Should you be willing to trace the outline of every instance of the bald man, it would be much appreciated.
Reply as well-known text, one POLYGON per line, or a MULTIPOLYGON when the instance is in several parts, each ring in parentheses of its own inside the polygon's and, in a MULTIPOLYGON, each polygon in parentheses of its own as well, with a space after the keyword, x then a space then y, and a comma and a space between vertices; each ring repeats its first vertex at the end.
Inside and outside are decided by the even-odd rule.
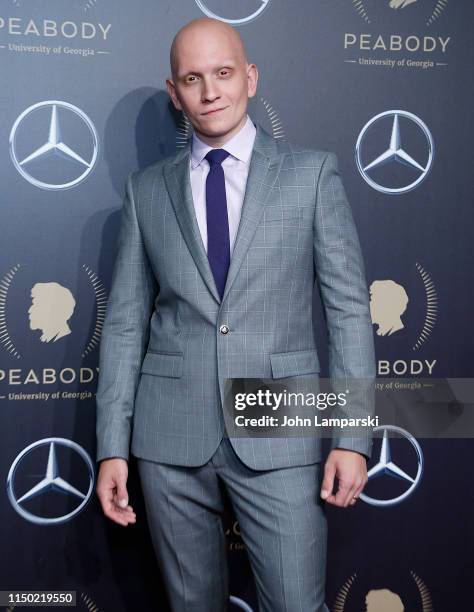
MULTIPOLYGON (((228 437, 223 416, 224 381, 233 378, 269 378, 298 381, 319 374, 318 353, 312 331, 312 301, 315 282, 319 280, 329 332, 330 374, 334 377, 375 377, 375 366, 369 306, 360 246, 333 153, 300 148, 274 139, 247 115, 248 99, 256 94, 258 69, 248 61, 240 35, 228 24, 207 18, 190 21, 174 38, 170 54, 171 74, 166 83, 173 105, 187 116, 194 130, 190 143, 176 154, 128 177, 119 244, 100 350, 100 376, 97 397, 97 459, 100 463, 97 491, 105 515, 122 526, 137 522, 126 489, 129 451, 137 458, 151 535, 173 612, 218 612, 226 610, 229 597, 222 495, 225 488, 238 520, 254 575, 261 612, 320 612, 327 609, 324 603, 327 528, 324 503, 345 507, 354 505, 367 480, 366 462, 371 450, 371 437, 334 437, 323 470, 321 439, 228 437)), ((371 414, 370 405, 353 406, 354 415, 371 414)))

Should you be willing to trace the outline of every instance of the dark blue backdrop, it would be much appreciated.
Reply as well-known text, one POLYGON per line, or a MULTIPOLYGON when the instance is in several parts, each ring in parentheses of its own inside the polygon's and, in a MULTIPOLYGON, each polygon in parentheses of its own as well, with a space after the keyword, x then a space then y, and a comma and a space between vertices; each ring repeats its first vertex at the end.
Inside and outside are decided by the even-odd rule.
MULTIPOLYGON (((168 610, 149 538, 135 463, 130 464, 131 499, 138 516, 137 524, 125 530, 105 520, 90 487, 94 485, 95 419, 98 347, 116 247, 119 214, 126 175, 181 147, 186 123, 172 111, 164 84, 168 71, 168 50, 175 31, 189 20, 207 13, 234 22, 260 72, 259 91, 249 114, 277 137, 336 153, 361 240, 372 299, 379 377, 471 377, 473 368, 470 307, 474 299, 471 275, 473 88, 472 3, 449 0, 301 0, 297 3, 280 0, 191 0, 130 2, 125 0, 4 0, 0 9, 0 55, 2 66, 0 153, 2 249, 0 267, 0 391, 3 440, 0 457, 3 486, 0 490, 2 565, 0 589, 77 590, 78 608, 112 612, 168 610), (398 330, 386 334, 383 321, 398 320, 390 285, 409 298, 398 330), (22 497, 45 478, 47 461, 76 492, 48 482, 38 494, 22 497), (366 166, 388 150, 386 163, 366 166)), ((400 503, 379 504, 404 492, 407 483, 384 477, 368 484, 369 499, 348 510, 328 509, 330 523, 327 602, 333 611, 356 611, 367 610, 386 610, 380 602, 401 601, 406 611, 449 611, 470 609, 473 541, 472 443, 468 431, 465 440, 419 440, 425 467, 415 490, 400 503)), ((234 609, 256 608, 252 580, 239 530, 228 509, 228 536, 234 609)), ((413 445, 407 438, 391 442, 394 461, 413 477, 418 465, 413 445)), ((315 295, 315 328, 322 339, 325 333, 319 301, 315 295)), ((379 459, 380 442, 375 443, 373 464, 379 459)))

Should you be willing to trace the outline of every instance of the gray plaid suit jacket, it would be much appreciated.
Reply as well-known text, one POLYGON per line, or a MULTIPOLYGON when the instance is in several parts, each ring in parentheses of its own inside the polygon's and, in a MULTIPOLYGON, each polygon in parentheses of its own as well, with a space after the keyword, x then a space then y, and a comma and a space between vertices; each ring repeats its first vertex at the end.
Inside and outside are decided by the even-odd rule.
MULTIPOLYGON (((335 154, 296 147, 272 137, 258 125, 244 201, 223 299, 219 298, 195 216, 189 174, 190 143, 178 153, 129 176, 122 212, 119 246, 101 341, 97 401, 97 461, 110 457, 128 458, 130 453, 143 459, 184 466, 199 466, 210 460, 225 431, 222 409, 224 379, 241 377, 284 378, 311 374, 317 377, 320 368, 313 330, 312 309, 315 281, 319 282, 328 329, 329 349, 329 373, 331 378, 358 377, 369 380, 375 378, 374 344, 362 255, 353 218, 340 177, 335 154), (226 324, 230 331, 222 335, 219 327, 226 324)), ((241 460, 255 470, 313 463, 322 460, 321 438, 241 438, 230 439, 241 460)), ((331 446, 356 450, 370 457, 372 438, 368 430, 366 436, 334 436, 331 446)), ((351 416, 366 416, 374 410, 368 401, 351 404, 351 416)))

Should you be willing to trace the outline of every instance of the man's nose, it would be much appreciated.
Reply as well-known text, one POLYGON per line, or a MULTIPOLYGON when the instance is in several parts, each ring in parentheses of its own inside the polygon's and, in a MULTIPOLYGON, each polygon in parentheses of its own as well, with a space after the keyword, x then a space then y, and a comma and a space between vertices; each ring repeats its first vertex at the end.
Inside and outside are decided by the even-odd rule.
POLYGON ((202 102, 212 102, 218 98, 219 98, 219 94, 217 88, 216 83, 209 79, 203 79, 202 92, 201 91, 202 102))

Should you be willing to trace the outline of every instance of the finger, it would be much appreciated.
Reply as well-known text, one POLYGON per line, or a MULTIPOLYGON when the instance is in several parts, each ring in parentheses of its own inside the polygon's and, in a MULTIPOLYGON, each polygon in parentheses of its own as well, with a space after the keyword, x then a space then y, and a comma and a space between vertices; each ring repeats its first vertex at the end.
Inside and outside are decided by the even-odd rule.
POLYGON ((321 487, 321 498, 327 501, 333 497, 334 478, 336 473, 336 469, 335 465, 326 463, 324 470, 324 476, 321 487))
POLYGON ((117 513, 119 515, 125 518, 128 517, 135 517, 136 515, 134 511, 120 508, 115 507, 114 505, 113 511, 117 513))
POLYGON ((119 513, 125 516, 126 515, 134 515, 135 513, 132 506, 130 505, 129 505, 124 508, 116 504, 115 499, 113 502, 114 510, 119 513))
POLYGON ((364 488, 367 481, 366 479, 363 479, 361 484, 357 487, 355 492, 353 495, 356 499, 351 500, 351 504, 354 505, 359 498, 364 488))
POLYGON ((335 494, 331 494, 327 499, 326 497, 326 502, 339 507, 343 507, 344 501, 347 496, 348 486, 345 482, 338 479, 338 488, 335 494))
POLYGON ((357 493, 356 488, 353 488, 350 493, 345 502, 345 507, 349 506, 350 505, 354 505, 357 501, 357 493))
POLYGON ((116 510, 124 513, 133 512, 133 507, 130 505, 125 506, 127 507, 122 507, 116 503, 116 502, 115 498, 113 502, 116 509, 116 510))
POLYGON ((103 512, 105 513, 113 502, 114 493, 113 492, 113 488, 107 487, 97 487, 97 495, 99 499, 103 512))
POLYGON ((347 507, 350 503, 354 501, 355 502, 354 498, 357 497, 357 491, 359 487, 359 481, 355 480, 347 493, 347 494, 344 500, 344 507, 347 507))
POLYGON ((97 489, 97 494, 99 498, 104 515, 114 522, 123 526, 126 526, 130 523, 136 523, 136 516, 132 507, 128 504, 124 509, 116 504, 115 482, 111 482, 106 485, 98 486, 97 489))
POLYGON ((350 483, 339 479, 338 488, 335 497, 335 504, 339 507, 345 507, 346 503, 350 498, 350 494, 351 488, 350 483))
POLYGON ((135 514, 130 513, 124 514, 121 510, 117 510, 114 505, 113 507, 108 509, 106 513, 107 517, 118 524, 125 526, 131 523, 136 523, 136 518, 135 514))
POLYGON ((117 490, 115 496, 114 495, 116 505, 122 508, 126 508, 129 502, 128 493, 126 487, 125 482, 117 482, 117 490))
POLYGON ((354 493, 353 494, 353 499, 351 499, 350 503, 351 505, 355 505, 355 504, 360 497, 361 494, 367 482, 367 477, 363 478, 362 478, 354 493))
POLYGON ((113 522, 122 526, 127 526, 130 524, 134 524, 136 521, 136 519, 132 519, 116 517, 110 517, 113 522))
POLYGON ((352 497, 349 503, 349 505, 354 505, 358 502, 360 493, 359 491, 356 491, 352 497))
POLYGON ((117 495, 119 494, 114 494, 113 498, 113 502, 114 504, 118 509, 125 510, 129 507, 128 501, 123 498, 124 497, 117 495))
POLYGON ((116 514, 119 516, 123 519, 129 522, 135 522, 136 520, 136 515, 134 512, 130 512, 124 513, 120 511, 116 514))
POLYGON ((115 496, 111 490, 104 495, 104 499, 103 510, 106 517, 119 524, 126 525, 130 522, 136 522, 136 516, 131 506, 124 508, 122 508, 115 503, 115 496))

